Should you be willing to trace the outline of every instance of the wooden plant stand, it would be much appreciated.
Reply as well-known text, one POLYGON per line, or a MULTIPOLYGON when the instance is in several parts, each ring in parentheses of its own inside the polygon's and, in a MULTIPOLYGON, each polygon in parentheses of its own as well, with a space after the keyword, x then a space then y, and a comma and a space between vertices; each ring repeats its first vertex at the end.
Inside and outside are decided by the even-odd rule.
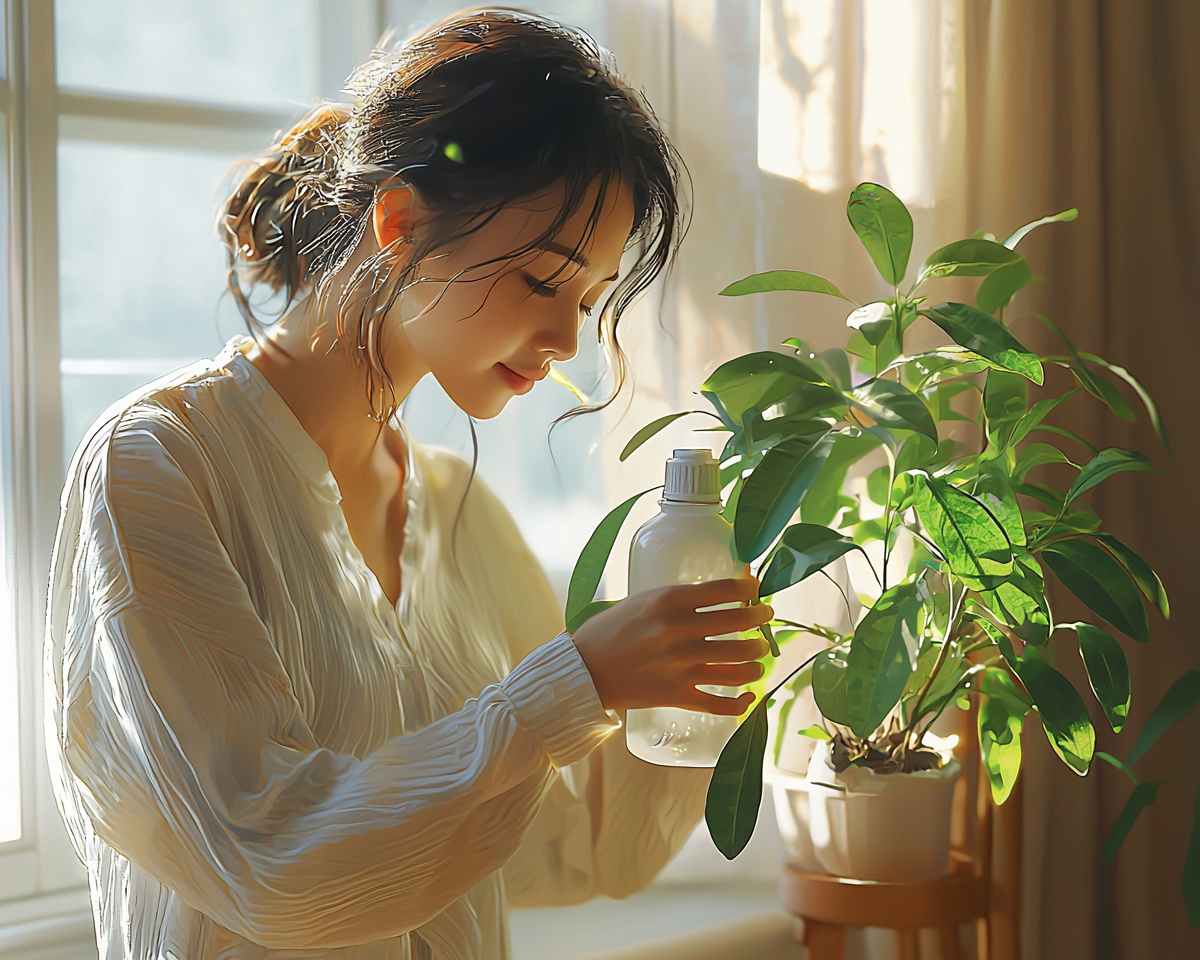
POLYGON ((964 777, 955 794, 955 823, 964 826, 972 799, 974 808, 974 854, 959 843, 952 852, 952 871, 946 876, 929 881, 903 882, 863 881, 809 872, 788 863, 780 881, 780 898, 785 909, 799 920, 796 936, 807 945, 809 960, 843 960, 846 926, 875 927, 897 930, 900 960, 920 960, 918 930, 931 927, 939 931, 942 960, 963 960, 957 928, 963 924, 975 924, 977 960, 1019 960, 1016 905, 1020 870, 1020 785, 1001 809, 999 830, 993 835, 993 806, 986 772, 980 763, 972 709, 967 725, 965 769, 977 771, 973 791, 964 777), (993 870, 993 839, 1000 842, 993 870))

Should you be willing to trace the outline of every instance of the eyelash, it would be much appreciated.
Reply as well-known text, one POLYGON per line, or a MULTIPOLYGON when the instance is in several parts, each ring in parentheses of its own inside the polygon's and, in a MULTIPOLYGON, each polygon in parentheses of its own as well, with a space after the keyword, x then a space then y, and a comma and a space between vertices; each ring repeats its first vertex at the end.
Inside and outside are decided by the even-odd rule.
MULTIPOLYGON (((527 276, 526 280, 530 289, 534 294, 542 297, 551 298, 555 297, 557 293, 557 288, 541 282, 532 277, 527 276)), ((580 311, 587 317, 591 317, 595 308, 594 307, 581 304, 580 311)))

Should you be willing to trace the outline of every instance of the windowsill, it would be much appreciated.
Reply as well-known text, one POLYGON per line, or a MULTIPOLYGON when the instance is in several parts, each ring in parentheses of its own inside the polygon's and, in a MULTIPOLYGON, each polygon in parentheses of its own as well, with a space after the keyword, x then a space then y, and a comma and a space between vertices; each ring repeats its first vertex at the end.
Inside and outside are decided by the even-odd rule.
MULTIPOLYGON (((654 946, 655 951, 668 952, 670 940, 687 938, 702 931, 718 939, 723 929, 761 926, 768 938, 778 939, 781 930, 786 932, 788 921, 779 903, 775 881, 761 879, 733 878, 703 883, 659 883, 622 901, 598 898, 576 906, 514 910, 509 914, 514 956, 520 960, 580 960, 595 955, 595 960, 616 960, 628 950, 631 958, 642 953, 636 948, 654 946)), ((723 960, 741 960, 734 953, 722 952, 723 960)), ((756 953, 760 960, 767 960, 769 954, 756 953)))
MULTIPOLYGON (((775 883, 763 879, 741 878, 701 883, 660 883, 623 901, 599 898, 577 906, 514 910, 510 915, 514 957, 520 960, 610 960, 673 956, 672 946, 686 951, 678 955, 694 958, 696 946, 687 940, 698 935, 724 960, 742 960, 725 942, 752 946, 755 960, 794 956, 795 945, 788 942, 788 921, 778 903, 775 883)), ((80 960, 96 957, 87 889, 82 889, 0 905, 0 957, 50 956, 80 960)))
POLYGON ((87 887, 79 888, 0 903, 0 958, 62 958, 66 960, 94 960, 96 953, 94 929, 87 887))

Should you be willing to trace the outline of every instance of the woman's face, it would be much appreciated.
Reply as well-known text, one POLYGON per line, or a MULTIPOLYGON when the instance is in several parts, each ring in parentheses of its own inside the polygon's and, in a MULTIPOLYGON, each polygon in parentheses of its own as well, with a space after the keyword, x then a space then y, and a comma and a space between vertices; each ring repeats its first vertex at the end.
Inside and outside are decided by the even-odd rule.
MULTIPOLYGON (((398 305, 399 317, 387 334, 384 359, 389 369, 410 368, 414 359, 436 378, 454 402, 471 416, 484 420, 498 415, 512 396, 530 392, 535 382, 547 375, 551 361, 574 357, 580 326, 617 277, 621 257, 633 224, 633 202, 628 188, 611 183, 595 229, 575 260, 570 257, 584 235, 599 186, 598 180, 555 238, 524 255, 478 266, 532 242, 550 226, 563 203, 562 189, 518 202, 466 237, 424 261, 398 305)), ((414 200, 409 229, 420 239, 421 223, 419 201, 414 200)), ((381 244, 390 240, 377 207, 375 228, 381 244)), ((397 229, 403 229, 402 218, 393 218, 397 229)), ((403 207, 410 192, 397 198, 403 207)))

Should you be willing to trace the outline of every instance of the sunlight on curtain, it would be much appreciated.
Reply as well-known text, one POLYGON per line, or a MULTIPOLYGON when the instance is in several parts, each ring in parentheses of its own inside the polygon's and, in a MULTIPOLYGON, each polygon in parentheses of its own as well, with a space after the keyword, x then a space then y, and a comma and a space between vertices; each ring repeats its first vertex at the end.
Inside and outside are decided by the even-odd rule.
POLYGON ((866 179, 887 185, 910 205, 929 207, 936 198, 944 145, 949 137, 956 76, 956 5, 938 0, 898 3, 893 0, 866 0, 859 6, 831 0, 764 0, 761 12, 758 140, 759 166, 765 171, 796 180, 821 193, 838 193, 866 179))

